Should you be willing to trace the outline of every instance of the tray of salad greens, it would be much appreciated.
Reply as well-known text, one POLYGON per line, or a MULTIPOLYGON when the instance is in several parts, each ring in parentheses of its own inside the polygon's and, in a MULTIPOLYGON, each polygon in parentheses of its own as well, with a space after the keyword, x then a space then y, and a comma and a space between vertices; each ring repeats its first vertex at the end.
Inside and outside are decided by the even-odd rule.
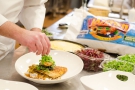
POLYGON ((100 66, 104 72, 107 71, 113 70, 117 70, 121 71, 130 72, 134 74, 135 74, 135 55, 125 55, 123 56, 118 56, 116 59, 108 60, 103 61, 100 66))

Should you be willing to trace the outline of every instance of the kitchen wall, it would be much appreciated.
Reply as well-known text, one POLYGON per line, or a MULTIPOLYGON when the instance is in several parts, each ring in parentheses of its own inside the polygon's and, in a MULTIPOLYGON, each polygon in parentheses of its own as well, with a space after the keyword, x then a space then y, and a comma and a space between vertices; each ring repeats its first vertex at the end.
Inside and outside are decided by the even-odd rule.
POLYGON ((48 14, 48 12, 52 12, 61 13, 63 11, 64 12, 68 10, 69 9, 80 8, 82 4, 82 0, 47 0, 49 1, 45 3, 47 11, 48 14))

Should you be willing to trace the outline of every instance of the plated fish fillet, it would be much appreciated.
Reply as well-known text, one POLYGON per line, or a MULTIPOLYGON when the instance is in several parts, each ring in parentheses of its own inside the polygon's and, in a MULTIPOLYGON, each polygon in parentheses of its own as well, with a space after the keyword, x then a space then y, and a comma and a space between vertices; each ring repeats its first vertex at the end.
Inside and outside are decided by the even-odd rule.
POLYGON ((54 69, 50 70, 45 71, 47 70, 38 70, 37 71, 36 66, 34 63, 31 67, 30 65, 29 68, 27 72, 26 74, 25 72, 25 75, 31 78, 40 79, 44 79, 45 81, 46 78, 51 79, 56 79, 60 77, 66 73, 67 72, 67 68, 65 67, 59 66, 55 66, 54 69))
POLYGON ((59 77, 60 77, 67 72, 67 68, 65 67, 59 66, 55 66, 53 70, 47 72, 43 72, 50 77, 50 78, 55 79, 59 77))
POLYGON ((41 57, 41 60, 39 60, 39 64, 34 64, 30 66, 29 67, 26 73, 25 74, 26 76, 31 78, 38 79, 44 79, 42 80, 49 79, 55 79, 59 78, 64 74, 67 72, 67 68, 62 66, 56 66, 55 62, 50 55, 45 55, 41 57))

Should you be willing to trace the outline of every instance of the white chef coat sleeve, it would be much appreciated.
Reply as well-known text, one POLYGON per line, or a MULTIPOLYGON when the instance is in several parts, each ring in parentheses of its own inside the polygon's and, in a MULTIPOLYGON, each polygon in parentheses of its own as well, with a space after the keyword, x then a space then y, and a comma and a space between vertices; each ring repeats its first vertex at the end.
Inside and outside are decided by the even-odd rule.
POLYGON ((19 16, 20 23, 21 22, 24 26, 25 28, 29 30, 33 28, 38 28, 42 29, 44 21, 45 15, 45 10, 46 12, 45 5, 44 3, 48 1, 46 0, 25 0, 24 2, 24 6, 19 16))
POLYGON ((1 14, 0 15, 0 26, 6 22, 7 21, 9 20, 6 18, 1 14))

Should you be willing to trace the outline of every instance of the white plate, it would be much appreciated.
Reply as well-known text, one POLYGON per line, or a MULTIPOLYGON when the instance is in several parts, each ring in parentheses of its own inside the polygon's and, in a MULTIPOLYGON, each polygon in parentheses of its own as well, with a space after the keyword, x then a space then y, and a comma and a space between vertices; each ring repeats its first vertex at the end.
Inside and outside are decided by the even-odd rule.
POLYGON ((86 90, 135 90, 135 75, 132 74, 132 73, 120 71, 106 71, 108 72, 103 72, 98 74, 86 76, 81 77, 80 79, 85 89, 86 87, 86 90), (116 75, 119 75, 117 74, 124 75, 128 76, 128 80, 126 81, 122 81, 117 78, 116 75))
POLYGON ((5 80, 0 79, 0 90, 38 90, 38 89, 30 84, 22 82, 15 81, 11 81, 5 80))
POLYGON ((26 73, 28 69, 29 66, 33 64, 38 64, 41 57, 41 55, 37 55, 34 53, 29 53, 22 56, 16 61, 15 66, 17 72, 23 77, 31 81, 41 84, 47 84, 58 83, 63 82, 67 80, 72 78, 81 72, 83 68, 83 60, 82 62, 81 58, 74 54, 68 52, 55 50, 51 50, 50 53, 50 54, 55 62, 57 66, 63 66, 67 68, 67 72, 59 79, 55 80, 45 80, 33 79, 25 76, 24 73, 26 73))

